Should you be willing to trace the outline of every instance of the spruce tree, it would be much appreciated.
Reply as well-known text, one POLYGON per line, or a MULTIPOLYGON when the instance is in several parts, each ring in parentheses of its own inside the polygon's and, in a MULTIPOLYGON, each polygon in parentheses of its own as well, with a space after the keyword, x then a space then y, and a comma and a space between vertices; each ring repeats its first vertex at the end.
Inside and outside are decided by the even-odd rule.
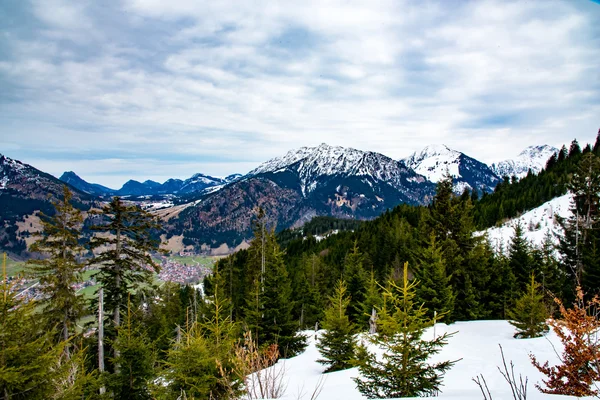
POLYGON ((509 246, 509 265, 515 276, 520 290, 524 289, 529 276, 533 272, 532 267, 532 262, 530 250, 530 247, 525 237, 522 225, 518 221, 514 227, 514 233, 509 246))
POLYGON ((357 360, 360 376, 354 379, 360 392, 370 398, 408 397, 436 395, 440 390, 443 375, 451 368, 456 361, 428 362, 430 356, 439 352, 451 335, 446 333, 430 341, 422 339, 424 330, 432 325, 431 319, 427 318, 424 307, 415 304, 417 281, 408 282, 408 263, 405 262, 402 287, 391 281, 384 294, 388 299, 389 305, 379 309, 379 322, 382 326, 382 333, 370 336, 369 341, 383 350, 383 356, 379 357, 364 345, 359 346, 357 360))
POLYGON ((237 398, 240 392, 242 382, 234 369, 235 358, 234 349, 238 334, 238 326, 230 319, 229 300, 225 294, 223 280, 217 269, 213 281, 214 285, 213 294, 206 299, 206 313, 201 321, 187 321, 180 340, 176 339, 168 352, 165 371, 165 376, 169 383, 167 390, 167 398, 178 398, 183 392, 187 398, 214 398, 218 399, 237 398))
POLYGON ((81 272, 85 264, 78 260, 85 248, 79 243, 81 227, 83 223, 82 212, 71 205, 72 194, 65 184, 63 190, 63 199, 52 202, 55 211, 53 216, 41 215, 42 232, 38 234, 39 238, 31 247, 30 251, 45 254, 48 258, 40 260, 32 260, 32 272, 39 279, 40 289, 44 294, 42 318, 47 329, 58 327, 59 331, 58 341, 67 341, 75 332, 76 322, 82 315, 84 304, 84 300, 74 287, 76 283, 81 281, 81 272))
POLYGON ((372 315, 372 311, 382 306, 382 296, 380 292, 380 284, 376 281, 374 272, 372 272, 369 280, 367 284, 366 292, 364 297, 364 301, 360 303, 360 305, 362 312, 361 318, 359 321, 360 324, 359 329, 361 332, 365 328, 369 326, 369 320, 372 315))
POLYGON ((263 286, 260 294, 261 302, 261 325, 260 335, 261 343, 277 344, 280 350, 280 354, 285 358, 293 356, 303 350, 306 344, 304 337, 297 334, 298 324, 292 317, 291 283, 283 259, 283 255, 278 245, 273 230, 267 236, 267 243, 269 254, 267 258, 263 286))
POLYGON ((517 330, 514 336, 516 338, 532 338, 539 337, 549 329, 546 323, 548 313, 543 301, 543 295, 540 291, 540 284, 535 282, 533 272, 530 281, 526 286, 526 290, 522 297, 517 300, 515 307, 508 312, 509 321, 517 330))
POLYGON ((112 346, 116 351, 117 357, 112 363, 121 367, 113 374, 107 376, 108 386, 109 391, 116 399, 127 399, 138 400, 153 399, 149 389, 155 377, 155 370, 156 354, 143 327, 133 323, 131 313, 131 304, 128 304, 127 311, 127 315, 125 323, 117 328, 117 336, 112 346))
POLYGON ((248 285, 244 312, 246 325, 260 345, 267 344, 277 344, 283 357, 293 356, 303 349, 305 345, 305 337, 296 334, 299 324, 292 316, 293 305, 291 282, 283 258, 283 254, 278 244, 273 230, 265 228, 266 222, 259 220, 254 237, 248 250, 249 254, 246 269, 251 277, 248 285))
POLYGON ((91 230, 98 233, 90 242, 91 247, 100 251, 91 262, 99 267, 99 272, 94 274, 100 285, 104 288, 105 308, 112 312, 112 321, 115 327, 120 326, 121 314, 126 308, 128 295, 142 284, 151 282, 152 273, 159 271, 159 265, 153 260, 151 253, 160 251, 159 247, 160 242, 152 237, 152 233, 160 227, 154 216, 135 205, 127 205, 118 197, 114 197, 112 201, 95 214, 99 214, 103 223, 92 226, 91 230))
POLYGON ((350 318, 353 323, 358 323, 362 318, 363 311, 361 305, 365 298, 365 290, 367 282, 367 275, 363 265, 364 257, 363 253, 360 252, 356 240, 352 249, 344 259, 344 272, 343 277, 347 284, 348 290, 351 297, 350 309, 349 310, 350 318))
POLYGON ((348 317, 347 311, 350 301, 350 299, 346 292, 347 288, 345 282, 341 280, 336 284, 333 295, 329 297, 330 305, 325 311, 325 318, 321 326, 327 331, 320 337, 317 346, 323 359, 317 360, 318 362, 327 366, 326 372, 332 372, 350 368, 353 366, 353 362, 356 346, 356 340, 353 335, 354 328, 348 317))
POLYGON ((424 303, 428 311, 427 316, 432 319, 435 311, 442 314, 451 314, 454 307, 454 297, 449 277, 446 272, 445 262, 442 257, 442 250, 436 241, 435 235, 431 234, 428 245, 424 250, 417 266, 417 277, 420 283, 417 289, 417 297, 420 302, 424 303))
POLYGON ((4 399, 42 400, 50 398, 54 392, 53 378, 57 378, 60 374, 56 371, 61 354, 64 350, 64 343, 55 344, 54 331, 45 329, 42 325, 38 323, 39 315, 35 313, 35 302, 25 302, 23 298, 17 298, 15 291, 6 281, 5 275, 0 294, 0 396, 4 399))

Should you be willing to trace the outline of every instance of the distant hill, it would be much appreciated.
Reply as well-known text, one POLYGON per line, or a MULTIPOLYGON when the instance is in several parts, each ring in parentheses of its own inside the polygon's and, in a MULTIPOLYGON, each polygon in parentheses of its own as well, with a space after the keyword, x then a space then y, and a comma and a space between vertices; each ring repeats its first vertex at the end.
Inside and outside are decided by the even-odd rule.
POLYGON ((89 183, 84 180, 78 176, 74 171, 68 171, 63 173, 59 179, 64 182, 67 183, 83 192, 93 195, 99 196, 112 195, 116 193, 116 191, 107 187, 97 184, 89 183))
POLYGON ((67 184, 73 193, 73 201, 78 208, 88 209, 94 201, 94 197, 50 175, 20 161, 0 155, 0 249, 14 256, 20 256, 26 252, 26 241, 34 227, 35 218, 34 214, 39 211, 49 214, 53 213, 53 207, 50 202, 52 198, 58 198, 62 196, 63 186, 67 184))

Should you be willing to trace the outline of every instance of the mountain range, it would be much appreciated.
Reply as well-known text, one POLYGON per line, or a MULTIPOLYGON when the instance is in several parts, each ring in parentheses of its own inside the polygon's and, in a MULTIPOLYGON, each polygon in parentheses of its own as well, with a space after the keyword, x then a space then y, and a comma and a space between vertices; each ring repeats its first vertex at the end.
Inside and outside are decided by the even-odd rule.
POLYGON ((14 223, 41 209, 48 209, 48 195, 55 197, 59 195, 62 182, 67 183, 76 194, 75 199, 86 204, 114 195, 127 196, 131 199, 166 196, 174 202, 174 206, 157 212, 164 220, 165 238, 181 247, 190 246, 207 249, 225 245, 229 248, 239 245, 252 234, 252 223, 257 207, 263 208, 269 217, 271 225, 278 230, 300 225, 318 215, 326 215, 344 218, 371 219, 401 203, 416 204, 427 204, 435 193, 435 185, 447 172, 453 177, 455 193, 461 193, 466 189, 490 193, 506 174, 521 176, 529 170, 539 172, 554 149, 548 146, 537 146, 526 149, 517 158, 489 166, 471 157, 442 145, 430 146, 402 160, 396 160, 378 153, 322 144, 315 147, 303 147, 267 161, 245 175, 232 175, 225 178, 217 178, 198 173, 186 180, 170 179, 161 184, 150 180, 143 182, 130 180, 117 190, 85 181, 71 171, 64 173, 59 180, 18 161, 0 156, 0 204, 11 204, 0 213, 4 220, 9 213, 14 223))
POLYGON ((127 196, 162 195, 169 194, 180 195, 202 191, 208 188, 222 186, 238 179, 243 175, 239 174, 233 174, 223 178, 217 178, 198 173, 185 180, 177 179, 169 179, 162 184, 151 180, 147 180, 143 182, 132 180, 127 181, 120 189, 116 190, 97 184, 87 182, 80 177, 73 171, 68 171, 63 173, 59 179, 88 194, 99 196, 114 196, 112 195, 127 196))

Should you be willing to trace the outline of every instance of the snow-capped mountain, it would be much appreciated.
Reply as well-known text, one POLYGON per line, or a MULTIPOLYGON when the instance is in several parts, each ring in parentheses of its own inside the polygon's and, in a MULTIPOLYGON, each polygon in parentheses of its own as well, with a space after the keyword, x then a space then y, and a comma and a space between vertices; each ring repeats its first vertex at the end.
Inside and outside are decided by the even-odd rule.
POLYGON ((183 194, 202 191, 207 188, 225 184, 226 183, 225 179, 212 177, 201 173, 198 173, 182 182, 181 187, 177 191, 172 193, 183 194))
POLYGON ((548 145, 541 145, 539 146, 530 146, 526 148, 514 159, 510 159, 495 163, 490 167, 494 173, 500 177, 508 176, 510 177, 514 176, 520 179, 526 176, 530 169, 533 173, 539 173, 545 166, 548 159, 559 151, 558 149, 548 145))
POLYGON ((475 189, 481 192, 491 192, 500 180, 496 175, 487 165, 468 156, 463 153, 450 149, 444 145, 431 145, 426 147, 421 152, 416 152, 407 158, 403 160, 407 167, 412 168, 416 173, 424 176, 431 182, 437 183, 447 172, 453 177, 454 185, 454 191, 461 194, 465 188, 470 189, 475 189))
POLYGON ((427 204, 435 192, 435 185, 416 173, 401 161, 397 161, 378 153, 321 144, 316 147, 304 147, 268 161, 252 171, 244 177, 204 197, 196 204, 187 208, 170 221, 173 232, 182 233, 189 241, 198 240, 197 245, 203 245, 202 238, 219 236, 231 246, 237 246, 241 240, 251 236, 252 221, 255 217, 257 207, 262 207, 273 226, 282 229, 301 224, 318 215, 365 219, 375 217, 401 203, 418 204, 427 204))
MULTIPOLYGON (((424 178, 408 168, 402 161, 397 161, 378 153, 328 145, 324 143, 316 147, 303 147, 299 149, 290 151, 283 157, 271 159, 250 172, 249 177, 267 173, 279 173, 287 171, 293 172, 298 177, 303 195, 307 196, 333 177, 354 177, 362 180, 371 186, 375 183, 386 183, 410 197, 408 189, 416 184, 425 182, 424 178)), ((416 197, 411 199, 419 203, 416 197)))

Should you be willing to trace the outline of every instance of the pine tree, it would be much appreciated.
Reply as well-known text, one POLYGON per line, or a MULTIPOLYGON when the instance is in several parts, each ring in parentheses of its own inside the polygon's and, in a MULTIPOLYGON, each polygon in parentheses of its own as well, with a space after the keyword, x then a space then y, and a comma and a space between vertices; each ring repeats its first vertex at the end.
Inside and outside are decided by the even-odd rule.
POLYGON ((439 352, 451 335, 446 333, 429 341, 422 339, 423 331, 432 325, 431 319, 427 318, 425 308, 414 304, 418 281, 408 282, 408 263, 404 264, 403 282, 401 287, 390 281, 385 293, 390 307, 384 306, 379 311, 379 322, 382 326, 382 333, 370 336, 369 340, 383 350, 383 357, 378 357, 364 345, 358 346, 357 359, 360 376, 354 379, 360 392, 370 398, 408 397, 434 395, 439 392, 443 376, 453 365, 456 361, 446 361, 435 363, 427 362, 430 356, 439 352))
POLYGON ((208 399, 219 383, 219 370, 213 353, 214 347, 212 341, 204 336, 200 323, 192 322, 189 326, 181 331, 181 342, 173 342, 173 347, 168 351, 164 377, 168 383, 166 398, 173 399, 179 398, 180 394, 185 393, 186 398, 195 399, 208 399))
POLYGON ((229 300, 225 294, 223 280, 217 269, 213 280, 214 286, 213 293, 206 301, 206 313, 202 321, 188 321, 184 330, 180 341, 174 341, 172 348, 168 351, 165 374, 170 383, 167 388, 168 396, 178 397, 183 391, 188 398, 215 398, 220 399, 237 398, 242 384, 241 378, 236 373, 234 366, 235 362, 234 348, 238 334, 238 326, 230 319, 229 300))
POLYGON ((546 323, 548 313, 543 301, 543 294, 539 292, 540 287, 539 283, 535 282, 533 272, 531 275, 531 281, 527 284, 525 292, 521 298, 517 300, 515 307, 508 312, 509 321, 517 330, 514 336, 516 338, 532 338, 539 337, 549 329, 546 323))
POLYGON ((428 310, 427 316, 432 319, 435 311, 442 314, 451 314, 454 307, 454 297, 449 278, 446 273, 445 263, 442 257, 442 250, 436 241, 435 235, 431 234, 428 245, 424 250, 417 266, 417 277, 420 282, 417 291, 417 297, 420 302, 424 303, 428 310))
POLYGON ((351 368, 356 346, 356 341, 353 335, 354 326, 348 319, 347 310, 350 302, 350 298, 346 293, 347 289, 345 282, 340 280, 336 285, 333 295, 329 297, 330 305, 325 311, 325 318, 322 325, 326 331, 319 340, 317 346, 323 359, 318 360, 318 362, 328 366, 325 372, 331 372, 351 368))
POLYGON ((55 211, 54 216, 41 215, 42 232, 38 235, 39 239, 31 246, 30 251, 41 253, 49 257, 45 259, 32 261, 32 272, 39 279, 41 291, 45 294, 42 317, 46 328, 51 329, 58 325, 60 334, 58 340, 66 342, 75 332, 76 322, 82 315, 84 304, 84 298, 78 294, 73 285, 81 280, 80 273, 85 265, 77 258, 83 253, 84 247, 79 244, 80 230, 83 223, 82 213, 71 204, 72 192, 64 185, 62 200, 52 201, 55 211))
POLYGON ((107 377, 109 391, 116 399, 128 399, 137 400, 152 399, 153 397, 149 391, 149 387, 155 376, 155 369, 156 355, 152 345, 149 340, 143 327, 132 324, 131 308, 131 304, 128 302, 126 324, 122 325, 117 328, 117 336, 113 344, 113 348, 117 350, 116 352, 117 356, 113 363, 121 367, 113 374, 107 377))
POLYGON ((55 344, 54 331, 45 329, 38 322, 39 315, 34 312, 35 302, 25 302, 23 298, 17 298, 15 291, 6 281, 5 275, 0 296, 0 396, 4 399, 30 399, 34 400, 51 398, 54 390, 52 377, 58 377, 56 370, 61 354, 64 350, 64 343, 55 344))
POLYGON ((372 272, 369 280, 367 284, 366 292, 364 297, 364 301, 360 303, 362 313, 360 321, 359 331, 366 327, 369 326, 369 320, 372 315, 372 311, 382 306, 382 296, 380 292, 380 287, 379 283, 375 280, 375 274, 372 272))
POLYGON ((134 205, 128 206, 117 196, 98 213, 105 223, 92 226, 91 230, 100 234, 92 238, 90 244, 93 249, 101 249, 100 253, 92 260, 93 264, 99 266, 99 272, 95 274, 99 283, 104 289, 106 309, 112 311, 112 321, 115 327, 120 326, 121 312, 125 311, 128 295, 143 283, 150 283, 153 272, 158 272, 159 267, 153 259, 150 253, 160 251, 159 247, 160 243, 152 237, 152 231, 160 228, 156 219, 149 213, 134 205))
POLYGON ((363 253, 360 252, 356 240, 352 249, 344 259, 344 272, 343 277, 347 284, 349 293, 351 297, 350 309, 349 310, 350 318, 353 323, 358 323, 361 321, 363 311, 361 305, 365 298, 365 291, 367 280, 367 275, 363 265, 364 257, 363 253))
POLYGON ((514 274, 519 285, 519 289, 522 290, 528 281, 528 277, 532 274, 532 261, 530 251, 530 247, 525 237, 522 225, 518 221, 514 227, 514 234, 511 240, 508 251, 509 251, 509 265, 514 274))
POLYGON ((283 259, 283 255, 278 245, 273 230, 268 234, 267 243, 269 254, 267 258, 263 285, 261 295, 261 328, 259 332, 261 341, 259 343, 278 344, 281 354, 284 358, 291 357, 303 350, 306 344, 304 337, 297 334, 298 324, 292 317, 291 283, 283 259))

